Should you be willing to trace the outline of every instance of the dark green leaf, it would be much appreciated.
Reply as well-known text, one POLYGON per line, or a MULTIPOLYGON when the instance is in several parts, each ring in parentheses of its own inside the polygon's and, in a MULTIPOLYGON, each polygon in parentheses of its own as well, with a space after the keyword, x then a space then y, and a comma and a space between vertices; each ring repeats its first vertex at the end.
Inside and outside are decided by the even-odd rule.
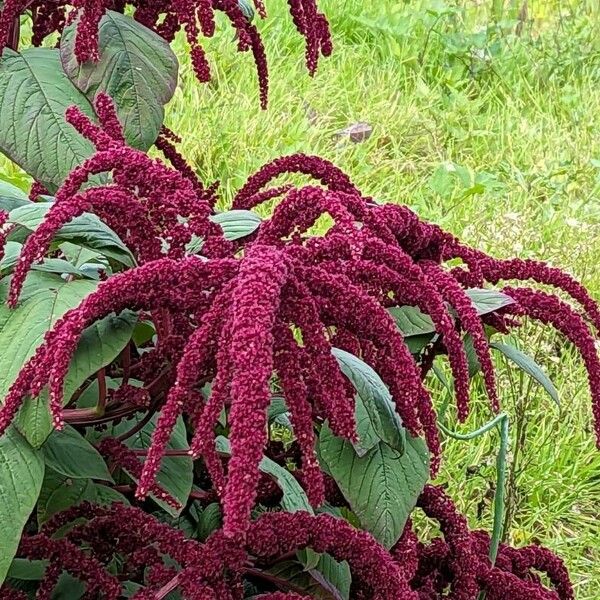
POLYGON ((333 435, 326 423, 321 430, 319 448, 319 454, 328 471, 334 478, 347 501, 360 520, 363 528, 367 530, 387 548, 391 548, 400 537, 407 519, 413 509, 429 475, 428 452, 426 445, 421 439, 406 435, 406 450, 402 455, 388 445, 381 443, 374 447, 363 457, 358 457, 351 444, 333 435))
POLYGON ((93 153, 93 146, 65 121, 65 111, 69 106, 76 105, 91 118, 94 113, 89 101, 70 81, 62 69, 58 50, 46 48, 29 48, 18 53, 6 48, 0 60, 0 122, 11 124, 0 128, 0 150, 48 189, 55 190, 62 183, 69 172, 93 153))
MULTIPOLYGON (((273 477, 277 482, 283 493, 281 504, 284 509, 289 512, 294 512, 302 510, 312 513, 312 508, 303 489, 291 473, 272 460, 264 456, 259 466, 261 471, 273 477)), ((222 436, 218 436, 216 440, 217 450, 222 453, 229 454, 230 450, 229 440, 222 436)))
POLYGON ((77 505, 84 501, 96 502, 96 487, 90 479, 74 479, 66 477, 48 469, 43 484, 38 504, 38 521, 40 524, 48 520, 52 515, 77 505))
POLYGON ((95 448, 74 428, 67 425, 62 431, 53 431, 42 447, 46 464, 59 473, 66 476, 79 479, 86 478, 113 481, 104 460, 95 448))
POLYGON ((109 506, 115 502, 119 502, 126 505, 130 504, 126 497, 119 492, 108 486, 95 483, 94 486, 94 491, 97 503, 103 505, 109 506))
POLYGON ((39 451, 34 450, 12 425, 5 432, 0 438, 0 584, 4 581, 17 549, 23 529, 36 504, 44 476, 44 463, 39 451))
MULTIPOLYGON (((185 506, 191 492, 193 480, 193 462, 191 456, 168 456, 163 458, 160 470, 157 477, 157 481, 163 489, 185 506)), ((128 446, 135 449, 147 449, 150 445, 151 437, 156 425, 158 416, 154 415, 152 419, 138 432, 125 441, 128 446)), ((167 448, 173 450, 189 450, 187 439, 185 425, 180 416, 177 421, 171 438, 167 448)), ((127 431, 145 416, 138 413, 131 419, 122 422, 113 427, 110 435, 118 436, 127 431)), ((172 516, 178 516, 181 512, 162 500, 155 497, 151 494, 152 498, 168 513, 172 516)), ((128 473, 131 478, 137 482, 137 478, 128 473)))
POLYGON ((199 541, 203 542, 217 529, 221 527, 221 512, 220 505, 215 502, 206 506, 199 516, 197 528, 197 537, 199 541))
POLYGON ((99 91, 106 92, 115 102, 119 118, 124 127, 125 135, 129 144, 141 150, 148 150, 156 139, 164 119, 164 106, 173 96, 177 82, 178 62, 168 43, 157 34, 129 16, 108 10, 100 21, 98 37, 100 56, 99 62, 78 63, 74 51, 76 22, 65 28, 61 38, 60 55, 64 70, 74 84, 91 101, 99 91))
POLYGON ((415 336, 419 335, 435 333, 435 325, 429 316, 421 312, 417 307, 411 306, 401 306, 399 307, 392 307, 387 310, 392 316, 396 322, 396 324, 405 337, 415 336))
POLYGON ((366 363, 352 354, 337 348, 333 348, 332 353, 337 360, 344 375, 350 380, 357 392, 356 401, 356 415, 359 437, 359 441, 355 448, 359 456, 363 456, 381 440, 402 454, 404 449, 405 439, 405 432, 400 417, 396 411, 392 397, 384 383, 376 372, 366 363))
POLYGON ((535 360, 514 346, 498 342, 491 342, 490 346, 504 355, 526 373, 529 375, 543 387, 555 403, 560 406, 560 401, 558 393, 553 383, 535 360))
POLYGON ((318 563, 315 568, 309 570, 310 575, 326 590, 330 592, 332 596, 336 600, 349 600, 350 596, 350 588, 352 579, 349 564, 345 561, 339 562, 334 559, 328 554, 320 554, 318 563))
POLYGON ((8 572, 7 577, 29 581, 41 580, 44 576, 45 571, 48 565, 48 560, 31 560, 20 558, 14 558, 11 564, 8 572))
POLYGON ((52 593, 52 600, 78 600, 84 596, 85 590, 85 584, 67 573, 63 573, 52 593))
POLYGON ((325 581, 325 576, 321 572, 318 576, 327 587, 322 586, 312 573, 305 570, 301 563, 294 561, 282 561, 269 568, 268 572, 280 579, 288 581, 296 587, 302 589, 311 598, 315 598, 319 600, 340 600, 339 592, 337 596, 330 592, 330 584, 325 581))
MULTIPOLYGON (((42 262, 37 262, 32 265, 32 270, 48 272, 60 274, 69 274, 81 277, 85 275, 82 271, 69 262, 62 259, 52 258, 44 258, 42 262)), ((13 270, 17 263, 22 249, 22 244, 12 241, 7 241, 4 247, 4 255, 0 261, 0 274, 5 275, 13 270)))

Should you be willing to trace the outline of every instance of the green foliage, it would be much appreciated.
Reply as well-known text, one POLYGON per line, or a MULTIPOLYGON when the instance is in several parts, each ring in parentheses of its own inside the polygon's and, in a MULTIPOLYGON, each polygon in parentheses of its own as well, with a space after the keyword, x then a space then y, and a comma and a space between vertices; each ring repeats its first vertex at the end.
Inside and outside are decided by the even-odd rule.
POLYGON ((33 449, 14 427, 10 427, 0 439, 0 490, 2 490, 2 502, 0 502, 0 530, 2 534, 0 538, 0 581, 3 581, 10 567, 12 559, 17 549, 23 529, 38 500, 44 474, 44 462, 40 452, 33 449))
POLYGON ((116 105, 119 119, 123 125, 126 139, 131 146, 144 150, 149 149, 156 139, 164 119, 164 106, 173 96, 177 80, 178 62, 168 43, 156 34, 127 16, 108 10, 99 24, 99 38, 100 60, 95 63, 78 64, 74 51, 76 22, 67 27, 61 39, 60 57, 64 71, 78 89, 92 102, 98 92, 106 92, 112 97, 116 105))
POLYGON ((6 49, 0 61, 0 122, 11 122, 13 126, 0 128, 0 150, 48 189, 53 191, 62 183, 68 173, 92 153, 92 145, 78 134, 64 119, 65 109, 74 104, 91 117, 94 113, 89 102, 71 83, 61 67, 58 49, 33 48, 16 53, 6 49))

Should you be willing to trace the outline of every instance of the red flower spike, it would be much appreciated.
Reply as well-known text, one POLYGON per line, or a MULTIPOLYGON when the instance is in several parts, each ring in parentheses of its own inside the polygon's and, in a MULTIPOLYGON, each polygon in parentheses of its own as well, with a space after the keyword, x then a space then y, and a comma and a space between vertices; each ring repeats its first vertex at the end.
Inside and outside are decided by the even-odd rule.
POLYGON ((247 180, 246 184, 239 190, 234 199, 232 207, 236 209, 252 208, 253 205, 247 205, 248 200, 263 189, 270 181, 283 174, 290 173, 299 173, 311 176, 330 189, 336 191, 359 195, 360 193, 350 180, 347 175, 332 163, 319 157, 302 154, 295 154, 276 159, 265 165, 247 180))
POLYGON ((232 336, 230 348, 233 370, 231 385, 230 435, 231 455, 228 472, 229 476, 224 498, 224 532, 227 537, 234 537, 247 531, 249 524, 248 520, 256 495, 258 480, 258 468, 266 441, 266 412, 270 402, 269 381, 273 372, 273 329, 283 286, 289 271, 284 256, 278 251, 265 247, 256 246, 249 250, 240 269, 237 286, 232 295, 232 336))
POLYGON ((524 288, 515 288, 509 287, 502 290, 517 302, 517 307, 510 306, 506 307, 507 312, 514 312, 524 314, 545 324, 549 324, 562 333, 579 351, 586 367, 592 400, 597 445, 600 450, 600 364, 594 338, 583 318, 579 315, 567 304, 556 297, 545 292, 524 288))

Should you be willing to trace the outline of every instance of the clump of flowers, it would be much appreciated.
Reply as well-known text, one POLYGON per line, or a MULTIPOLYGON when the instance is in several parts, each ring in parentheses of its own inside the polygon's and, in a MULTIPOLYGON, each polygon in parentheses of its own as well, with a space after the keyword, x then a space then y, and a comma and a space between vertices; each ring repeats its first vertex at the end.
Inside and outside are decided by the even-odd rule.
MULTIPOLYGON (((494 562, 488 558, 490 539, 486 533, 472 531, 441 488, 426 485, 417 505, 440 525, 441 537, 421 542, 409 519, 400 540, 389 552, 369 534, 328 513, 310 514, 326 502, 352 509, 320 461, 316 434, 326 423, 334 435, 355 444, 358 440, 355 389, 335 358, 334 347, 353 354, 379 373, 404 428, 413 436, 424 436, 431 455, 431 472, 435 476, 441 457, 436 412, 425 378, 435 356, 445 355, 454 376, 457 417, 463 421, 469 413, 469 366, 462 337, 471 336, 493 411, 500 407, 486 326, 503 333, 513 329, 527 316, 557 328, 580 350, 589 375, 597 438, 600 442, 600 368, 594 340, 600 325, 599 307, 580 284, 560 271, 534 261, 499 261, 467 246, 437 226, 423 221, 406 206, 378 203, 362 195, 346 175, 329 162, 314 156, 296 155, 276 159, 251 177, 234 198, 233 209, 246 211, 278 198, 272 214, 250 235, 229 241, 216 221, 217 188, 204 186, 176 150, 177 136, 164 128, 156 143, 173 166, 126 146, 111 100, 100 93, 95 102, 99 125, 72 107, 66 119, 97 148, 94 155, 75 168, 58 191, 42 223, 25 241, 10 280, 7 302, 16 308, 30 270, 54 248, 53 240, 65 224, 84 213, 92 213, 114 230, 131 252, 136 264, 102 279, 95 290, 54 324, 12 384, 0 409, 0 434, 9 427, 26 398, 38 396, 47 387, 53 424, 59 431, 67 422, 98 438, 97 447, 114 473, 124 472, 137 483, 117 485, 136 506, 82 504, 69 509, 23 537, 18 556, 49 560, 37 597, 48 597, 63 570, 85 583, 88 597, 117 598, 126 579, 139 586, 132 598, 161 598, 175 588, 186 598, 245 598, 245 587, 262 581, 263 599, 304 598, 303 590, 269 570, 306 548, 348 563, 352 574, 352 599, 475 599, 483 591, 487 598, 567 600, 574 596, 561 560, 537 545, 516 550, 502 545, 494 562), (154 336, 140 345, 130 344, 109 369, 123 377, 101 411, 77 407, 77 397, 63 397, 70 364, 85 328, 108 315, 128 309, 136 311, 153 326, 154 336), (223 524, 202 544, 142 509, 149 495, 180 511, 187 502, 219 501, 223 524), (260 470, 265 455, 300 483, 309 502, 305 510, 268 512, 256 518, 257 499, 279 498, 260 470), (201 483, 182 504, 156 479, 165 461, 174 456, 192 456, 201 483), (393 308, 414 307, 431 320, 434 332, 421 350, 413 352, 393 316, 393 308), (480 315, 469 294, 470 288, 495 285, 504 280, 534 282, 553 287, 566 298, 522 285, 502 288, 502 303, 493 312, 480 315), (269 410, 275 394, 284 398, 293 434, 290 448, 276 447, 270 435, 269 410), (276 186, 275 179, 288 173, 301 173, 315 180, 305 187, 276 186), (189 433, 189 448, 171 449, 172 434, 182 417, 189 433), (154 416, 157 420, 148 444, 142 448, 127 445, 154 416), (325 214, 333 223, 321 236, 309 235, 309 230, 325 214), (135 415, 139 420, 117 436, 102 428, 125 423, 135 415), (229 437, 228 453, 216 442, 223 433, 229 437), (109 174, 109 184, 94 183, 98 174, 109 174), (110 569, 118 557, 120 577, 110 569)), ((301 32, 320 22, 319 47, 326 46, 325 27, 312 2, 289 2, 301 32)), ((210 31, 212 3, 177 4, 177 12, 198 16, 204 32, 210 31)), ((92 34, 101 8, 84 6, 82 21, 92 34)), ((236 17, 230 3, 221 2, 221 8, 236 17)))

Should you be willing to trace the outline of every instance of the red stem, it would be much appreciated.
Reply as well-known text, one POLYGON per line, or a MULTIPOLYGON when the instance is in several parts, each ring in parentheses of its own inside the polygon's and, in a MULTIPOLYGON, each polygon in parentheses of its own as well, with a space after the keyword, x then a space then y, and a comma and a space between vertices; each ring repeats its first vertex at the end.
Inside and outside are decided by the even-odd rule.
POLYGON ((104 367, 98 371, 97 375, 98 385, 99 390, 98 393, 98 400, 96 408, 96 414, 99 416, 103 416, 106 410, 107 395, 106 372, 104 367))

